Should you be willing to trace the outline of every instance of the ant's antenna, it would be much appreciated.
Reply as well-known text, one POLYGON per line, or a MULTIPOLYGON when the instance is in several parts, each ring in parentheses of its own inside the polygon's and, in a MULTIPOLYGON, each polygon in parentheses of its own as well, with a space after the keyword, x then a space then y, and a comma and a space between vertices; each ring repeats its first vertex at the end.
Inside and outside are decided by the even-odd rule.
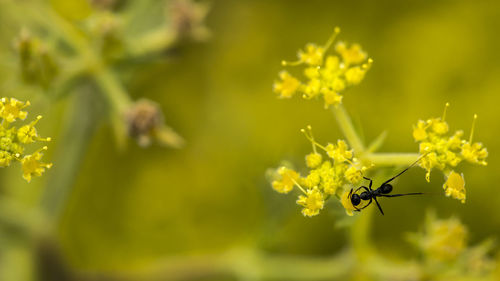
POLYGON ((430 152, 427 152, 416 160, 416 161, 401 172, 395 176, 391 178, 383 183, 381 184, 384 185, 390 182, 398 177, 404 173, 409 169, 419 162, 423 157, 427 156, 430 152))

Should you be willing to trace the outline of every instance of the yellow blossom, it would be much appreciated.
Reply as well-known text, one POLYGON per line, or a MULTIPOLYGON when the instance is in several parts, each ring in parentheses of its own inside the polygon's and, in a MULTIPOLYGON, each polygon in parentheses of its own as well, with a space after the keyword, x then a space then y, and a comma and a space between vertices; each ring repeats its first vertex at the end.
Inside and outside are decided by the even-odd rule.
POLYGON ((287 193, 291 191, 292 190, 296 180, 299 178, 299 174, 293 170, 282 166, 278 169, 278 173, 281 177, 281 179, 280 180, 276 180, 272 182, 272 186, 277 192, 282 193, 287 193))
POLYGON ((468 143, 464 143, 462 147, 461 154, 464 158, 466 160, 472 163, 482 165, 486 167, 487 163, 485 159, 488 155, 487 149, 483 147, 482 143, 474 143, 472 144, 468 143))
POLYGON ((283 167, 278 170, 280 178, 272 183, 274 189, 279 192, 286 193, 292 190, 294 185, 303 193, 296 202, 303 207, 302 213, 306 216, 313 216, 318 214, 323 207, 326 199, 333 198, 341 199, 342 203, 351 216, 354 208, 345 198, 339 198, 342 187, 350 186, 357 183, 361 180, 366 169, 356 158, 353 158, 353 149, 350 150, 347 144, 344 140, 339 140, 334 144, 330 144, 326 146, 321 145, 314 139, 311 126, 307 126, 307 130, 303 129, 301 130, 312 145, 312 152, 306 155, 306 164, 309 169, 307 176, 301 177, 297 172, 283 167), (323 155, 321 151, 331 157, 324 160, 323 155))
POLYGON ((435 133, 438 135, 442 135, 447 133, 449 129, 448 125, 445 121, 440 119, 441 118, 434 118, 436 119, 431 119, 427 122, 431 127, 434 133, 435 133))
MULTIPOLYGON (((336 49, 337 55, 326 55, 340 29, 336 28, 333 34, 324 46, 320 46, 313 44, 307 44, 305 49, 298 52, 298 61, 292 62, 282 61, 283 66, 292 66, 305 65, 303 72, 306 79, 306 81, 301 82, 297 80, 292 82, 293 87, 284 87, 285 82, 275 82, 275 92, 280 93, 280 97, 291 97, 295 91, 302 92, 302 98, 309 99, 319 97, 323 97, 325 108, 341 104, 343 96, 340 94, 349 86, 355 85, 361 82, 372 63, 372 59, 367 59, 367 55, 361 49, 360 45, 354 44, 349 48, 343 43, 337 44, 336 49), (293 90, 282 93, 282 88, 292 88, 293 90)), ((284 80, 282 76, 282 71, 279 76, 284 80)))
POLYGON ((345 175, 346 179, 351 183, 353 184, 357 184, 363 177, 363 170, 364 172, 365 168, 364 166, 362 169, 359 169, 353 165, 346 170, 345 175))
MULTIPOLYGON (((44 171, 52 166, 52 164, 50 163, 46 163, 40 162, 40 160, 43 154, 39 150, 31 155, 27 155, 21 159, 23 174, 23 178, 30 183, 32 176, 41 176, 44 171)), ((47 150, 46 146, 41 149, 42 150, 47 150)))
POLYGON ((35 126, 42 117, 43 116, 37 116, 37 117, 34 121, 27 125, 25 125, 19 128, 17 132, 17 137, 21 143, 25 144, 30 143, 32 143, 38 140, 46 141, 50 141, 52 139, 50 138, 40 138, 37 133, 35 126))
POLYGON ((423 156, 419 165, 428 171, 425 176, 427 181, 430 181, 430 174, 433 169, 441 170, 446 176, 447 180, 443 186, 447 195, 459 200, 465 203, 465 193, 463 177, 452 171, 464 160, 475 164, 484 165, 488 164, 485 160, 488 155, 487 150, 481 143, 472 143, 475 121, 478 115, 475 115, 470 137, 468 141, 462 139, 463 131, 459 130, 449 137, 449 126, 445 120, 447 108, 450 106, 447 102, 442 118, 432 118, 425 121, 419 120, 413 128, 413 136, 419 144, 419 151, 423 156))
POLYGON ((312 78, 314 79, 310 79, 303 87, 303 91, 304 93, 303 97, 307 99, 310 99, 319 95, 320 94, 321 84, 321 80, 316 78, 312 78))
POLYGON ((9 166, 11 162, 14 158, 15 156, 10 153, 6 151, 0 150, 0 167, 5 167, 9 166))
POLYGON ((359 67, 354 67, 350 68, 346 71, 345 76, 347 83, 351 84, 352 85, 356 85, 360 83, 363 79, 364 77, 365 71, 363 70, 359 67))
POLYGON ((428 220, 424 232, 417 242, 428 259, 446 262, 455 260, 464 250, 466 246, 467 231, 464 225, 462 225, 458 219, 454 218, 446 220, 438 220, 434 218, 428 220))
POLYGON ((341 197, 341 203, 345 209, 346 210, 346 214, 350 216, 353 216, 353 211, 355 211, 356 210, 352 204, 352 203, 349 197, 349 192, 345 190, 341 197))
POLYGON ((312 153, 306 155, 306 163, 307 167, 311 168, 315 168, 319 166, 322 162, 322 155, 316 152, 312 152, 312 153))
POLYGON ((319 184, 321 180, 320 171, 318 170, 311 170, 304 180, 302 181, 306 187, 311 188, 318 185, 319 184))
POLYGON ((322 92, 323 94, 323 95, 325 103, 325 109, 326 109, 331 105, 337 105, 341 103, 343 97, 337 93, 332 90, 328 89, 326 89, 322 92))
POLYGON ((279 74, 281 80, 280 82, 276 81, 274 84, 274 91, 280 95, 279 97, 282 98, 288 98, 292 97, 299 87, 300 85, 300 81, 292 76, 286 71, 281 71, 279 74))
POLYGON ((465 182, 463 177, 464 176, 459 174, 454 171, 452 171, 447 178, 446 182, 444 183, 443 188, 445 191, 446 196, 451 196, 452 198, 460 200, 463 203, 465 203, 466 196, 465 187, 465 182))
POLYGON ((299 61, 310 65, 318 65, 322 64, 323 58, 323 57, 325 50, 323 47, 318 46, 315 44, 307 44, 304 51, 301 50, 300 49, 298 53, 299 61))
POLYGON ((323 194, 319 191, 317 187, 313 187, 315 188, 309 189, 306 191, 305 195, 300 195, 298 201, 297 199, 297 204, 298 204, 304 207, 302 210, 302 214, 305 216, 311 217, 317 215, 318 215, 320 210, 323 209, 324 203, 324 199, 323 194))
POLYGON ((337 140, 337 145, 329 144, 326 147, 327 155, 334 159, 335 162, 344 162, 347 160, 352 158, 352 150, 348 150, 348 147, 345 141, 341 140, 337 140))
POLYGON ((426 131, 427 125, 425 121, 419 120, 417 123, 417 125, 413 127, 413 136, 416 142, 417 141, 422 141, 426 139, 427 139, 427 135, 426 131))
POLYGON ((0 167, 7 167, 14 161, 22 162, 23 176, 27 181, 31 180, 32 176, 39 176, 44 172, 46 168, 50 168, 52 164, 39 162, 42 156, 41 150, 46 150, 47 146, 30 155, 25 153, 25 145, 41 141, 50 141, 50 138, 41 138, 38 134, 35 125, 43 117, 39 116, 29 124, 18 127, 14 126, 14 121, 26 119, 27 112, 22 110, 30 105, 29 101, 23 102, 13 98, 2 98, 0 101, 0 117, 2 125, 0 128, 0 167))
POLYGON ((367 59, 367 54, 362 50, 360 45, 358 44, 353 44, 348 48, 346 44, 344 42, 340 42, 336 44, 335 49, 342 57, 343 60, 346 66, 348 66, 352 64, 359 64, 363 62, 367 59))
POLYGON ((0 101, 0 117, 2 118, 9 123, 15 122, 17 118, 18 119, 24 120, 27 116, 27 112, 22 110, 30 105, 29 101, 25 103, 18 100, 14 98, 2 98, 0 101))

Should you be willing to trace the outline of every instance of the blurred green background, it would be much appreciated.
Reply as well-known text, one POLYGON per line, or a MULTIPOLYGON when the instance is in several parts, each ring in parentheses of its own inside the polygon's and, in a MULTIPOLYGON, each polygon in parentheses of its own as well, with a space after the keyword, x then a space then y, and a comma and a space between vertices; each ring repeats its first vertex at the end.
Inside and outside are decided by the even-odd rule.
MULTIPOLYGON (((375 215, 374 239, 382 252, 406 257, 417 256, 404 238, 405 233, 419 229, 427 209, 433 208, 439 216, 446 217, 455 214, 469 227, 471 244, 489 237, 498 237, 500 226, 499 197, 495 194, 500 177, 498 169, 500 68, 500 4, 495 1, 334 1, 247 0, 221 1, 213 0, 207 22, 213 36, 205 43, 187 44, 162 60, 128 69, 127 90, 134 99, 144 97, 157 101, 164 111, 166 123, 176 129, 186 140, 186 147, 176 150, 155 146, 145 149, 131 143, 125 151, 117 150, 110 125, 100 125, 87 151, 59 228, 64 252, 72 264, 82 269, 111 271, 137 269, 176 255, 219 253, 243 245, 274 253, 318 256, 334 254, 348 245, 343 229, 335 226, 346 217, 340 205, 334 202, 317 217, 306 218, 301 215, 294 195, 280 195, 273 191, 265 177, 265 170, 286 160, 302 168, 304 155, 310 151, 310 144, 298 130, 311 124, 320 143, 333 142, 342 136, 333 116, 320 101, 305 101, 297 97, 291 100, 278 100, 272 90, 282 59, 294 60, 297 50, 309 42, 324 43, 336 26, 341 26, 340 40, 360 43, 375 63, 361 85, 348 90, 344 96, 344 104, 368 143, 385 129, 389 133, 381 152, 417 152, 418 148, 412 137, 412 126, 417 120, 441 116, 445 102, 451 102, 447 117, 451 130, 463 129, 468 136, 474 112, 479 116, 474 139, 483 142, 490 152, 487 169, 465 164, 458 168, 466 176, 467 204, 444 197, 442 190, 442 173, 432 173, 431 183, 425 183, 423 169, 413 169, 398 181, 396 189, 403 192, 422 191, 439 194, 419 198, 383 200, 386 216, 375 215)), ((45 116, 40 132, 55 137, 54 151, 65 102, 54 104, 42 96, 30 97, 35 109, 45 116)), ((2 187, 25 195, 29 202, 31 194, 40 192, 36 181, 30 185, 22 183, 17 168, 1 171, 2 187)), ((0 29, 1 49, 0 58, 12 55, 11 42, 20 25, 4 23, 0 29)), ((0 82, 13 73, 13 65, 1 64, 0 82)), ((23 96, 0 86, 2 96, 23 96)), ((71 7, 62 13, 73 13, 71 7)))

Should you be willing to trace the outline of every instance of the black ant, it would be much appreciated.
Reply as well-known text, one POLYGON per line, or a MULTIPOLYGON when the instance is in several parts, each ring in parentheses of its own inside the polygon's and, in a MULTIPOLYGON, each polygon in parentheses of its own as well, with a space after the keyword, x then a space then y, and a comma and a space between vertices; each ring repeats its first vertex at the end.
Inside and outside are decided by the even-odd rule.
POLYGON ((348 197, 356 211, 360 211, 370 205, 374 199, 376 204, 382 215, 384 215, 384 213, 378 201, 377 202, 377 197, 396 197, 410 195, 421 195, 425 193, 416 193, 394 194, 388 194, 393 190, 393 186, 389 183, 404 173, 418 162, 426 155, 423 155, 416 161, 397 175, 382 183, 377 189, 373 190, 372 188, 372 179, 365 177, 362 178, 369 181, 369 187, 363 186, 359 187, 353 192, 352 188, 348 196, 348 197), (364 206, 358 209, 357 207, 361 202, 361 200, 370 201, 364 206), (358 196, 357 192, 361 189, 365 190, 360 194, 358 196))

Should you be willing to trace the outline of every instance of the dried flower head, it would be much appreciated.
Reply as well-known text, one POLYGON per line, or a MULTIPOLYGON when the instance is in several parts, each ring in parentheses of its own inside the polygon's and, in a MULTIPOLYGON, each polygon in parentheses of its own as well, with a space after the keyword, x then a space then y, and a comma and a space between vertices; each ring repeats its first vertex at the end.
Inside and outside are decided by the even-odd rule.
POLYGON ((14 47, 18 55, 22 79, 28 83, 38 85, 46 89, 53 83, 59 72, 59 68, 47 45, 38 38, 32 36, 30 32, 26 29, 22 29, 18 37, 14 41, 14 47))
POLYGON ((176 35, 177 36, 182 39, 192 39, 201 41, 206 39, 210 36, 210 32, 204 24, 204 22, 209 10, 209 6, 203 3, 198 3, 192 0, 175 0, 170 2, 170 4, 167 10, 168 18, 176 35))
POLYGON ((143 147, 148 146, 155 140, 161 144, 176 147, 182 146, 183 142, 182 138, 170 128, 164 125, 163 116, 158 104, 152 101, 146 99, 142 99, 137 101, 126 111, 125 116, 127 127, 128 135, 137 140, 138 144, 143 147))

